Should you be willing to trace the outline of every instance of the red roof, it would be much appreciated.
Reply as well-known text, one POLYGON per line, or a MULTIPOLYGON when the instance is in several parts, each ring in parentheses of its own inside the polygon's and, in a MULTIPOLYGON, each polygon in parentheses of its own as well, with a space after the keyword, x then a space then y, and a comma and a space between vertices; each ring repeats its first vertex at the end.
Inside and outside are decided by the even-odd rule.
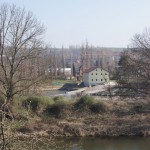
MULTIPOLYGON (((85 70, 83 73, 89 73, 94 70, 100 67, 92 67, 90 68, 85 70)), ((99 69, 102 69, 108 72, 108 71, 102 68, 99 69)))
POLYGON ((96 67, 92 67, 90 68, 85 70, 83 73, 88 73, 98 68, 96 67))

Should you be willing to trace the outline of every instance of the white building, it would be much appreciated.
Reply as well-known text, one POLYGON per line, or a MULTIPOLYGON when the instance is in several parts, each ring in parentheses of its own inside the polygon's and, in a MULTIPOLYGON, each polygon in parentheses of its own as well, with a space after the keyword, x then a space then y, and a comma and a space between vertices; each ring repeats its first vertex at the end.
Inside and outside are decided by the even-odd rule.
POLYGON ((71 79, 72 73, 72 72, 71 68, 55 68, 57 69, 53 68, 48 68, 48 72, 49 74, 52 73, 50 74, 55 75, 55 72, 57 72, 57 75, 60 76, 64 75, 66 79, 71 79))
POLYGON ((85 86, 90 86, 102 84, 108 82, 109 82, 109 72, 101 68, 96 67, 92 67, 92 68, 85 70, 83 74, 83 81, 85 86))

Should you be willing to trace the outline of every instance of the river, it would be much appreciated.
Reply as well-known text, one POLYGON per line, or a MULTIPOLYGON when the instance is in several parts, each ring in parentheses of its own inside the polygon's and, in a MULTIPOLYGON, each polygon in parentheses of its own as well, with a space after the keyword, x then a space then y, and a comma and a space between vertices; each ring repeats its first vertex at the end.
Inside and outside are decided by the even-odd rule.
POLYGON ((89 150, 150 150, 150 138, 146 137, 127 137, 109 138, 100 138, 96 137, 94 138, 90 137, 86 138, 85 137, 83 138, 66 138, 64 139, 60 138, 56 140, 56 142, 57 148, 50 148, 53 150, 89 150))
MULTIPOLYGON (((94 137, 96 138, 90 137, 79 138, 73 137, 75 138, 59 138, 55 140, 55 146, 53 147, 50 146, 50 150, 150 150, 150 137, 126 137, 108 138, 104 138, 94 137)), ((52 97, 58 95, 67 95, 65 91, 57 90, 52 90, 54 91, 49 91, 45 92, 45 95, 52 97)))

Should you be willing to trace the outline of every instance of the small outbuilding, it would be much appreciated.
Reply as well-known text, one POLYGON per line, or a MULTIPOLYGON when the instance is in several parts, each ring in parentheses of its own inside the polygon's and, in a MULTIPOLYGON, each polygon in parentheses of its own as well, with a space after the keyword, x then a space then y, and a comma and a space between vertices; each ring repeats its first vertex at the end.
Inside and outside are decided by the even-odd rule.
POLYGON ((109 82, 109 72, 101 68, 95 67, 91 67, 93 68, 90 68, 84 71, 83 76, 83 82, 85 86, 91 86, 98 85, 109 82))

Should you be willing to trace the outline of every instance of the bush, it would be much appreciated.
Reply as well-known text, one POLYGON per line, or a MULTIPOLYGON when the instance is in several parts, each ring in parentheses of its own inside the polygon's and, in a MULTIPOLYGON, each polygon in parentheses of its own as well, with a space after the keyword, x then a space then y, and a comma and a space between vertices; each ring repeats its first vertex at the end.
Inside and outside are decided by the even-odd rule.
POLYGON ((133 106, 133 110, 137 113, 142 113, 142 112, 144 109, 145 108, 141 105, 136 104, 136 105, 133 106))
POLYGON ((47 97, 28 97, 28 98, 22 101, 22 106, 26 108, 27 110, 30 106, 30 109, 34 112, 36 112, 40 110, 41 109, 43 109, 48 106, 54 103, 55 102, 51 99, 47 97))
POLYGON ((83 96, 79 99, 80 100, 75 103, 75 107, 80 109, 81 108, 88 108, 93 104, 95 103, 94 98, 90 96, 86 95, 84 96, 83 96))
POLYGON ((56 102, 62 100, 67 100, 66 97, 62 96, 57 96, 53 98, 54 102, 56 102))
POLYGON ((52 99, 55 101, 56 103, 56 101, 64 99, 64 97, 62 96, 57 96, 52 99))
POLYGON ((43 96, 38 98, 40 98, 40 102, 42 106, 43 105, 45 107, 49 106, 50 105, 54 104, 54 100, 49 97, 43 96))
POLYGON ((66 109, 67 109, 67 105, 63 104, 52 104, 54 105, 47 106, 44 112, 45 113, 48 115, 55 116, 53 117, 60 118, 63 114, 66 109))
POLYGON ((54 104, 52 105, 47 106, 45 110, 44 109, 44 113, 47 113, 45 114, 53 116, 57 118, 58 118, 62 117, 66 115, 68 115, 68 111, 70 107, 69 102, 65 97, 61 96, 58 96, 53 98, 54 102, 54 104))
POLYGON ((64 104, 68 104, 69 102, 69 101, 66 97, 62 96, 57 96, 53 98, 55 104, 59 104, 57 105, 62 104, 63 105, 64 104))
POLYGON ((40 102, 38 101, 40 101, 38 97, 30 97, 28 98, 24 101, 22 102, 23 108, 24 106, 27 110, 29 106, 30 108, 33 112, 36 112, 38 110, 39 104, 40 102))
POLYGON ((104 102, 97 102, 99 103, 92 104, 90 108, 91 111, 95 113, 105 113, 106 111, 106 114, 109 110, 108 104, 107 106, 104 102))

